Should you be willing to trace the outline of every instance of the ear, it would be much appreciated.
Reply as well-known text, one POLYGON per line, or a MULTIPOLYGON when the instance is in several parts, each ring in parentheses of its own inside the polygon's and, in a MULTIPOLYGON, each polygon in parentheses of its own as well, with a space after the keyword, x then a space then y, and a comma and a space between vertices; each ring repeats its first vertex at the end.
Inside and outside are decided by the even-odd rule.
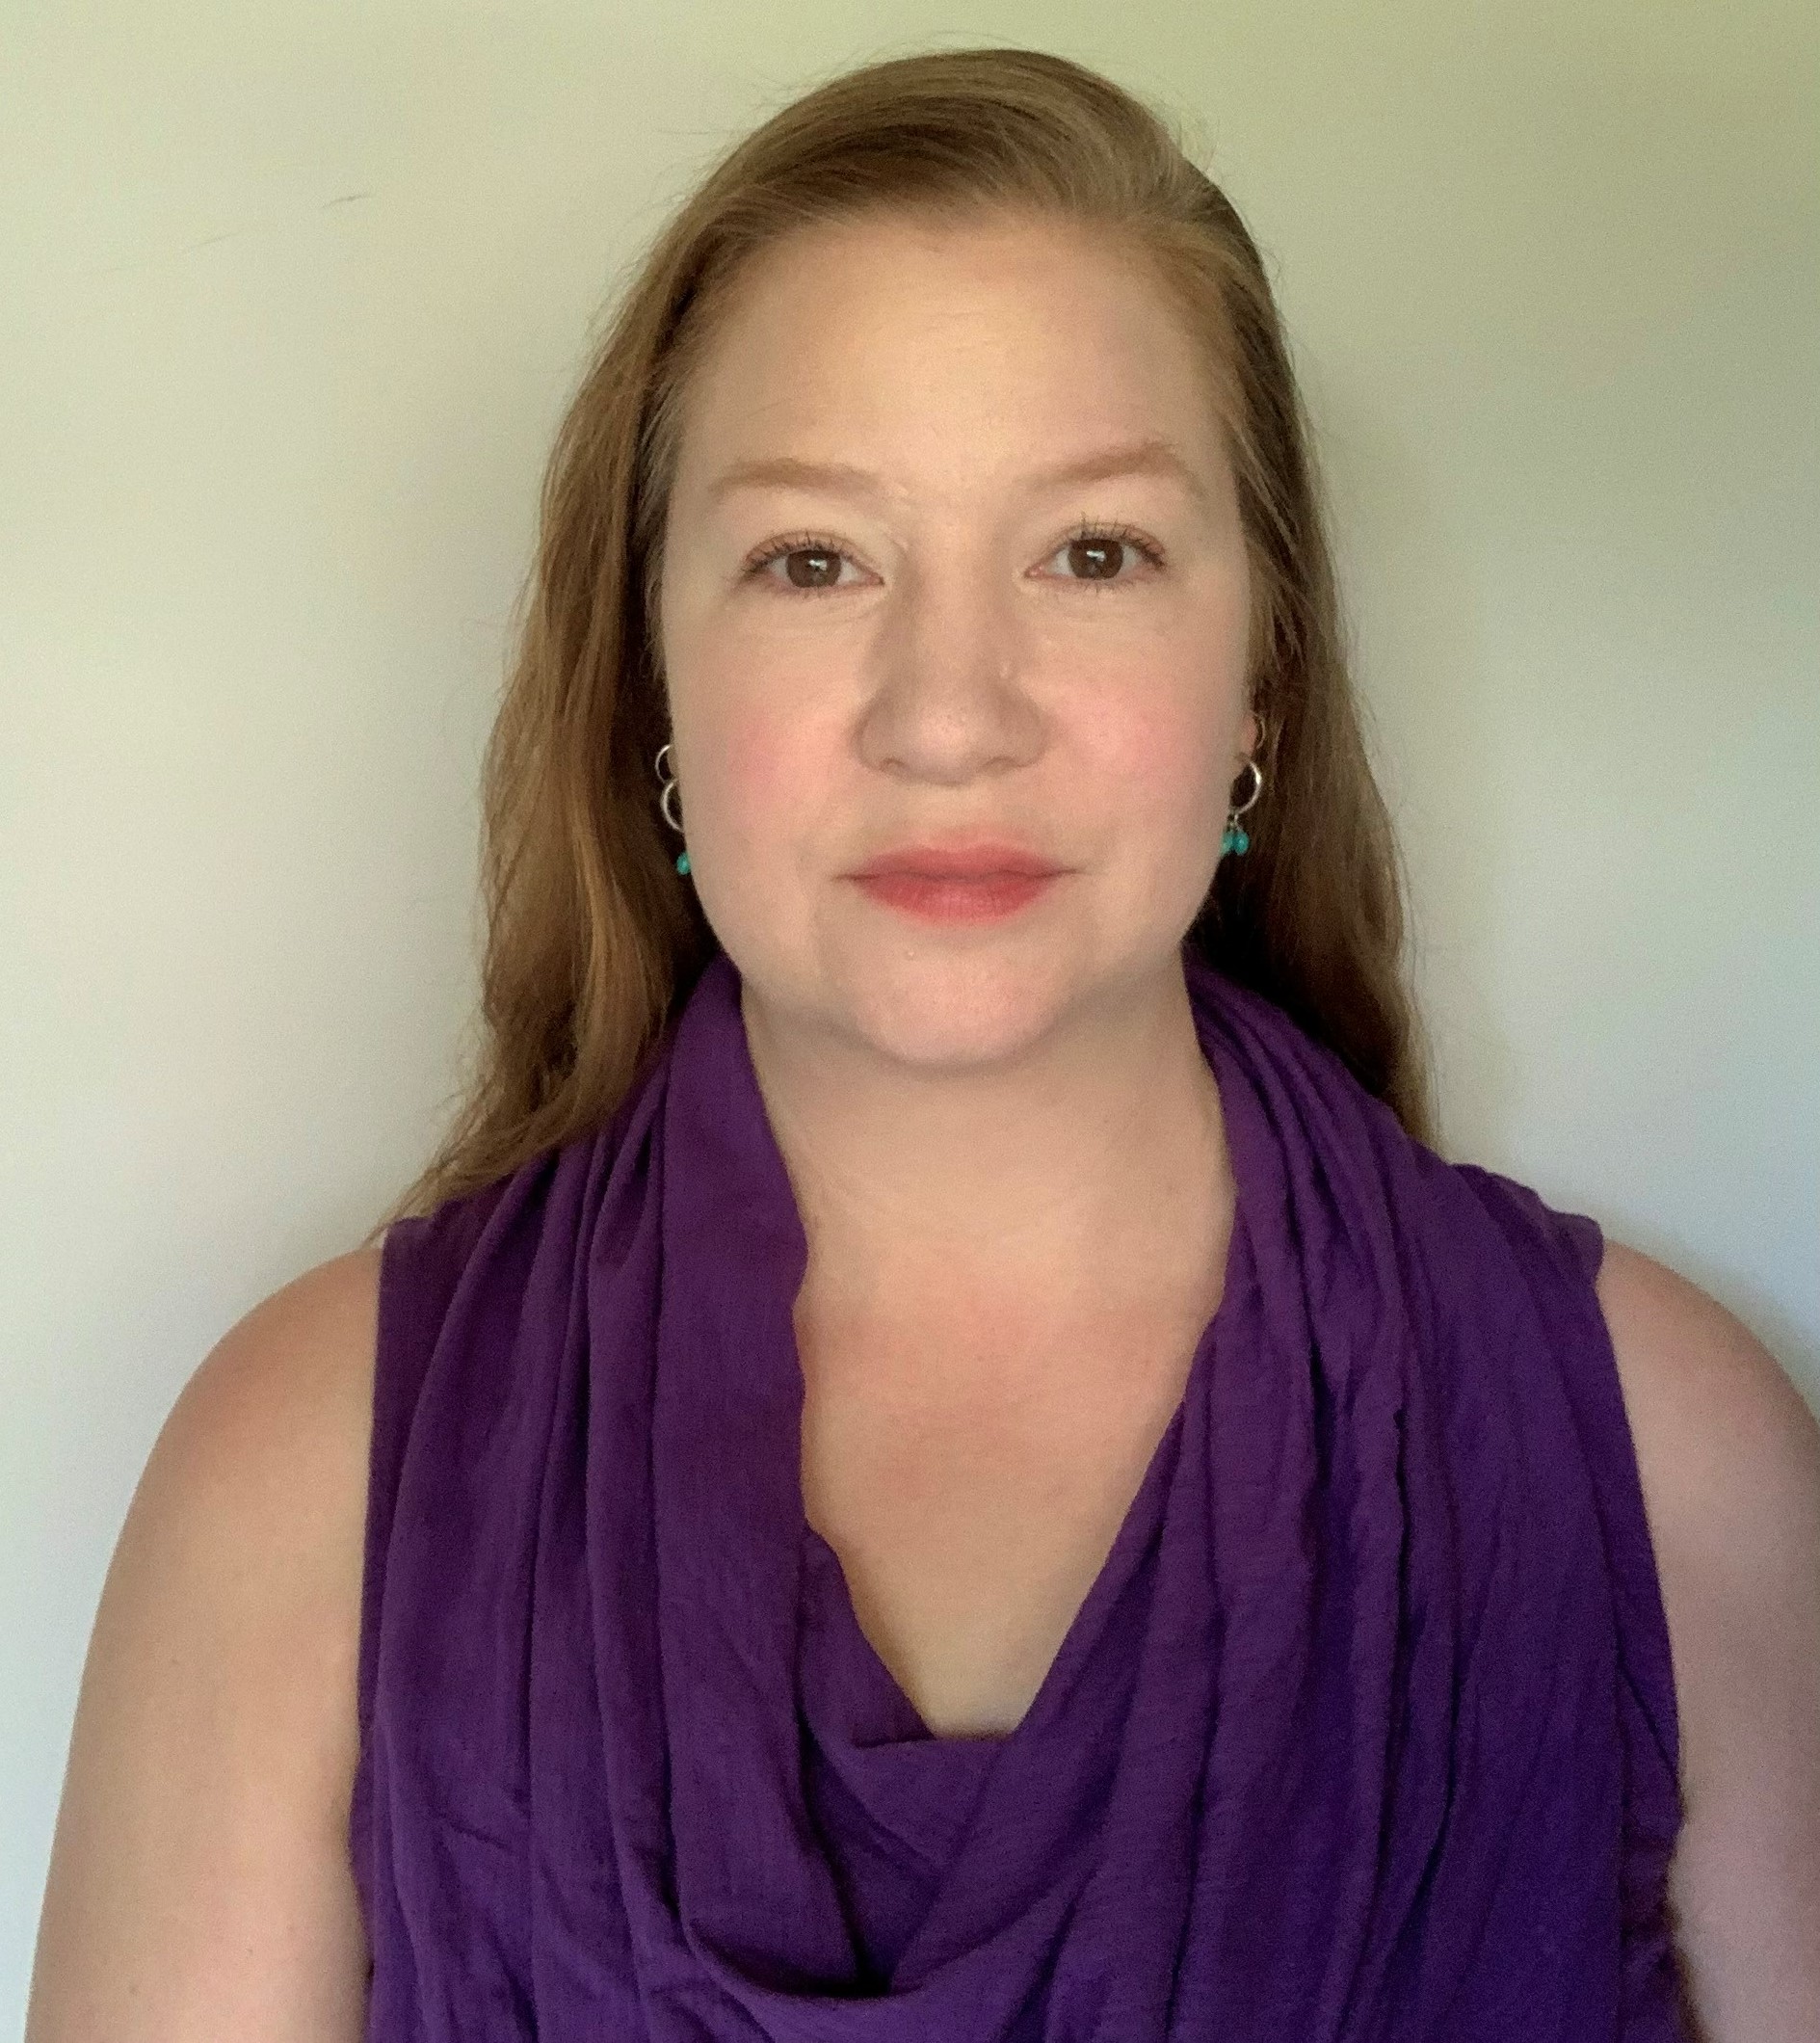
POLYGON ((1254 756, 1258 750, 1262 734, 1262 726, 1254 709, 1248 709, 1239 729, 1239 742, 1241 761, 1254 756))

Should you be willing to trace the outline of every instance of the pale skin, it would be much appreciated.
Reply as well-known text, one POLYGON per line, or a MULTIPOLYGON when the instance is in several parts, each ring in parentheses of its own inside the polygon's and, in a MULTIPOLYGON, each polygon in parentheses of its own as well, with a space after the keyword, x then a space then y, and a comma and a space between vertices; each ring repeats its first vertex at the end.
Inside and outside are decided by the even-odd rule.
POLYGON ((676 474, 661 612, 685 822, 703 907, 740 968, 755 1069, 804 1217, 811 1260, 796 1316, 807 1389, 803 1473, 809 1518, 842 1554, 859 1613, 933 1728, 989 1733, 1020 1717, 1134 1491, 1218 1295, 1232 1198, 1216 1091, 1192 1029, 1176 946, 1213 875, 1228 785, 1254 738, 1245 687, 1250 580, 1235 494, 1198 352, 1131 270, 1030 226, 971 235, 903 228, 808 236, 772 260, 741 304, 737 345, 715 352, 698 381, 676 474), (1014 836, 1070 868, 1046 900, 1007 924, 934 928, 874 902, 842 875, 888 845, 970 833, 1014 836), (838 578, 817 593, 793 587, 783 560, 749 565, 781 534, 838 578), (1133 533, 1095 564, 1068 541, 1081 528, 1133 533), (766 469, 778 446, 812 472, 766 469))
MULTIPOLYGON (((805 1510, 841 1554, 867 1634, 933 1729, 1002 1733, 1022 1715, 1111 1540, 1218 1299, 1234 1198, 1217 1093, 1195 1041, 1174 949, 1213 871, 1228 777, 1255 738, 1245 694, 1246 569, 1223 442, 1191 345, 1146 277, 1075 231, 1020 220, 958 228, 881 219, 805 234, 763 262, 690 392, 666 556, 662 631, 690 856, 705 910, 741 970, 752 1058, 811 1246, 796 1319, 807 1391, 802 1453, 805 1510), (840 876, 884 845, 971 828, 1020 836, 1072 868, 1027 915, 975 929, 912 925, 840 876), (1069 543, 1082 519, 1141 533, 1165 565, 1114 545, 1105 582, 1069 543), (798 589, 781 556, 747 579, 752 552, 807 536, 834 586, 798 589), (873 479, 782 476, 777 463, 839 464, 873 479), (1061 483, 1051 471, 1103 458, 1104 475, 1061 483)), ((186 1387, 145 1469, 109 1575, 82 1688, 40 1942, 27 2043, 356 2039, 367 1962, 346 1847, 378 1257, 367 1249, 307 1272, 235 1326, 186 1387)), ((1670 1880, 1694 2036, 1710 2043, 1809 2043, 1820 2030, 1820 1429, 1780 1366, 1731 1315, 1657 1262, 1613 1244, 1597 1282, 1637 1451, 1674 1653, 1687 1817, 1670 1880)))

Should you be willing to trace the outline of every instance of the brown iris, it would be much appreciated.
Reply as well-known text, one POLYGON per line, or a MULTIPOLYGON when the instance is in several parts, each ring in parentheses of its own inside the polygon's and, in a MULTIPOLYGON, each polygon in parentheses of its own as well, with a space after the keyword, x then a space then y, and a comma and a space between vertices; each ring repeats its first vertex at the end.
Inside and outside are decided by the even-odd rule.
POLYGON ((1068 564, 1079 579, 1109 579, 1117 577, 1122 565, 1124 541, 1115 538, 1080 538, 1071 542, 1068 548, 1068 564))
POLYGON ((784 556, 786 576, 794 587, 810 589, 833 586, 839 579, 841 555, 824 548, 804 547, 793 549, 784 556))

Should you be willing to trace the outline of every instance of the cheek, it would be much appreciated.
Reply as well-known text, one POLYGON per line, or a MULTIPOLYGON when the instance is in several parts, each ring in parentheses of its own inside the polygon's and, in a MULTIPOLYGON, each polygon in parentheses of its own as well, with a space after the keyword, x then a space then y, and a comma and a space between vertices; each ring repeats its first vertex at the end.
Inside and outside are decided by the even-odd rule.
POLYGON ((726 839, 746 862, 778 857, 792 839, 792 823, 799 824, 819 806, 818 790, 826 790, 827 768, 817 764, 814 742, 803 719, 791 716, 773 700, 729 691, 720 697, 711 715, 711 728, 700 731, 703 773, 713 783, 705 791, 715 836, 726 839))
POLYGON ((682 812, 688 833, 707 858, 720 846, 734 869, 750 870, 755 859, 776 855, 779 816, 790 809, 802 771, 785 689, 789 677, 769 672, 762 656, 755 659, 748 638, 724 616, 725 598, 686 548, 673 544, 664 588, 664 656, 682 780, 682 812))
POLYGON ((1226 813, 1221 745, 1224 705, 1201 692, 1188 691, 1136 708, 1122 721, 1116 756, 1108 762, 1118 811, 1111 831, 1120 889, 1128 913, 1173 926, 1187 926, 1204 898, 1217 864, 1226 813))
POLYGON ((1117 708, 1090 721, 1083 733, 1086 748, 1119 812, 1146 838, 1177 840, 1183 833, 1200 835, 1223 791, 1221 759, 1231 747, 1224 736, 1231 709, 1222 693, 1187 677, 1176 686, 1157 687, 1153 671, 1142 684, 1121 695, 1117 708))
POLYGON ((1076 731, 1089 771, 1107 793, 1117 829, 1152 861, 1168 865, 1211 855, 1222 831, 1245 709, 1249 576, 1222 560, 1201 573, 1147 630, 1106 650, 1110 657, 1093 673, 1090 688, 1075 698, 1076 731))

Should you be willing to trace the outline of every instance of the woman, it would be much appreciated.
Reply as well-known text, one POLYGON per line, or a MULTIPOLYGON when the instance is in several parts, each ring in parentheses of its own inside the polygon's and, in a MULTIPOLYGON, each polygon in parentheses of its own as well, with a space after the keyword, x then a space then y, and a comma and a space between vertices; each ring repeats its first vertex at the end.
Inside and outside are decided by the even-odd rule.
POLYGON ((733 151, 657 244, 567 420, 550 469, 533 607, 489 760, 488 1057, 464 1120, 382 1241, 303 1276, 230 1333, 183 1393, 138 1492, 96 1623, 45 1908, 31 2039, 89 2037, 1671 2038, 1754 2043, 1820 2033, 1820 1432, 1778 1365, 1710 1299, 1511 1182, 1430 1152, 1388 827, 1360 748, 1300 411, 1265 278, 1241 223, 1150 116, 1104 81, 1052 57, 987 51, 882 64, 812 93, 733 151))

